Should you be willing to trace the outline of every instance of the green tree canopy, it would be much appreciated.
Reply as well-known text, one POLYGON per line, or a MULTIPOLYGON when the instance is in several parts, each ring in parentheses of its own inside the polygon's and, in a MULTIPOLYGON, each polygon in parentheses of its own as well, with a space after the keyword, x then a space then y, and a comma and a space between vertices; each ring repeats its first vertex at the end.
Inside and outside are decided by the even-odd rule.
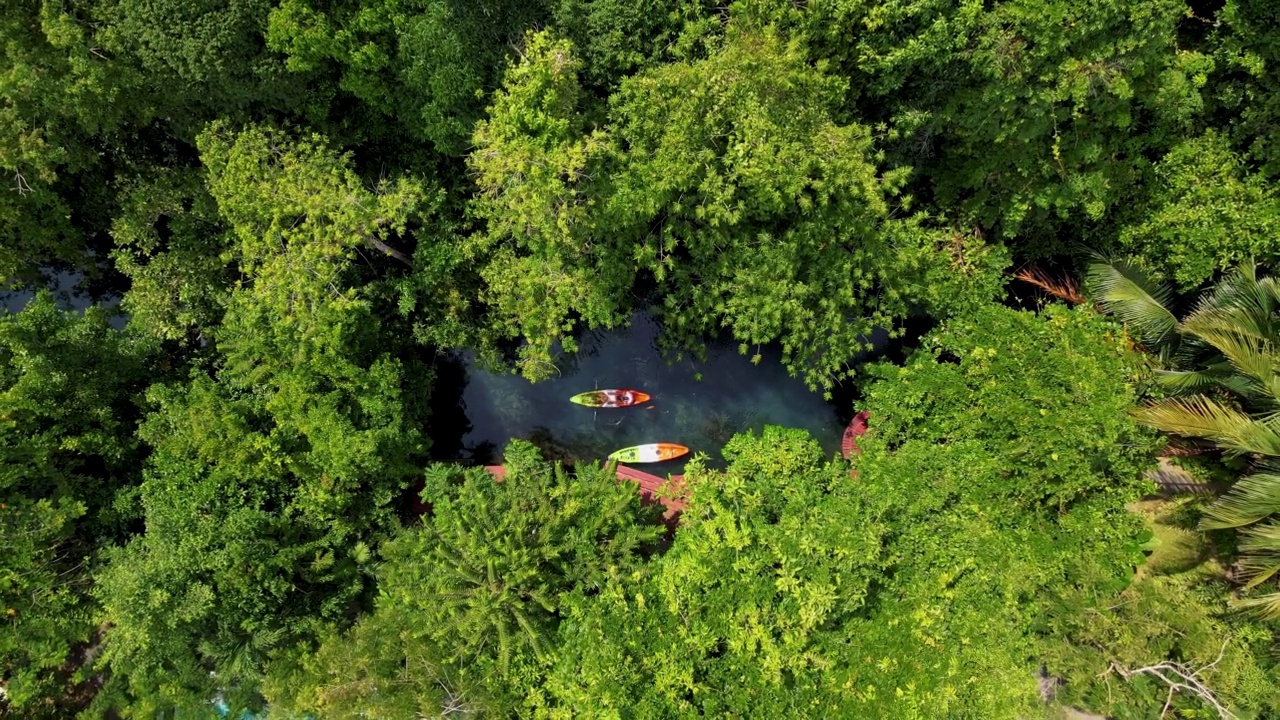
POLYGON ((1200 137, 1179 143, 1156 165, 1154 173, 1158 189, 1153 193, 1152 204, 1141 206, 1140 220, 1120 230, 1120 249, 1144 260, 1146 264, 1174 281, 1182 291, 1198 288, 1220 272, 1246 261, 1254 261, 1269 265, 1280 257, 1280 199, 1262 175, 1248 173, 1240 156, 1232 150, 1222 135, 1211 131, 1200 137))
POLYGON ((116 268, 131 281, 121 303, 131 328, 151 337, 188 344, 205 336, 221 321, 233 275, 230 268, 231 237, 205 184, 204 174, 195 169, 171 171, 166 169, 128 182, 121 192, 121 209, 112 222, 111 235, 117 247, 113 252, 116 268))
POLYGON ((823 462, 817 444, 802 431, 768 428, 762 437, 738 436, 725 449, 731 465, 723 476, 694 461, 685 472, 693 493, 672 548, 638 578, 617 577, 599 594, 577 596, 561 629, 564 645, 546 687, 565 716, 597 709, 609 714, 633 712, 641 716, 668 717, 695 713, 773 716, 838 713, 838 697, 850 694, 844 673, 846 626, 871 610, 877 578, 888 564, 883 545, 890 529, 876 502, 849 481, 847 467, 823 462))
POLYGON ((110 327, 108 311, 93 306, 82 314, 58 310, 50 293, 42 291, 18 314, 0 316, 0 541, 6 550, 0 554, 0 679, 4 679, 10 704, 24 712, 58 714, 76 710, 62 705, 60 695, 75 679, 58 674, 65 667, 78 670, 71 649, 90 640, 97 624, 89 589, 100 543, 124 537, 133 516, 129 491, 139 481, 138 466, 146 453, 134 432, 141 413, 137 402, 152 367, 149 345, 110 327))
POLYGON ((429 139, 439 151, 451 155, 464 154, 472 126, 484 108, 483 97, 494 86, 514 42, 545 15, 543 4, 488 0, 461 3, 454 0, 388 0, 377 3, 315 3, 310 0, 286 0, 270 11, 267 33, 268 45, 286 56, 290 70, 309 71, 328 62, 338 66, 340 87, 383 115, 395 119, 408 137, 429 139))
POLYGON ((419 362, 404 363, 380 339, 383 331, 362 294, 355 249, 365 244, 380 248, 425 199, 421 185, 405 180, 369 190, 340 157, 313 139, 295 140, 277 132, 254 127, 236 134, 217 126, 201 139, 213 196, 235 235, 233 255, 243 279, 229 296, 225 319, 213 334, 222 357, 214 377, 196 371, 189 385, 156 386, 149 394, 154 410, 140 436, 153 448, 141 496, 147 531, 116 551, 99 580, 99 594, 114 627, 103 658, 130 695, 131 712, 168 707, 201 708, 219 689, 240 702, 252 701, 265 661, 297 640, 310 637, 359 606, 370 587, 370 548, 399 525, 392 503, 417 472, 424 447, 419 424, 423 408, 406 409, 406 397, 423 397, 431 375, 419 362))
MULTIPOLYGON (((0 294, 70 278, 94 300, 120 300, 128 325, 115 331, 101 308, 66 314, 43 295, 0 328, 0 715, 211 714, 211 700, 327 715, 397 716, 470 710, 521 715, 1025 716, 1037 713, 1035 666, 1069 682, 1061 697, 1121 716, 1144 716, 1159 682, 1135 678, 1101 700, 1122 668, 1143 660, 1206 664, 1216 632, 1233 644, 1206 676, 1232 713, 1265 715, 1271 619, 1224 615, 1226 584, 1157 574, 1129 584, 1147 530, 1127 511, 1154 439, 1130 417, 1135 393, 1150 389, 1119 328, 1085 310, 1011 311, 1027 299, 1001 275, 1012 262, 1037 261, 1020 278, 1082 269, 1094 252, 1126 260, 1105 276, 1103 301, 1164 364, 1153 393, 1190 394, 1141 409, 1140 420, 1216 442, 1232 465, 1256 470, 1206 509, 1214 551, 1259 585, 1275 582, 1278 556, 1274 454, 1276 261, 1280 24, 1274 2, 1159 0, 634 0, 4 0, 0 25, 0 294), (872 411, 860 459, 826 461, 808 438, 779 429, 731 443, 725 474, 694 461, 684 529, 653 549, 630 490, 601 468, 558 474, 516 444, 509 485, 450 468, 430 471, 434 519, 406 531, 402 508, 434 453, 455 457, 466 424, 428 413, 458 396, 434 366, 454 350, 538 381, 563 369, 584 334, 618 327, 640 312, 658 319, 668 360, 726 340, 759 363, 776 351, 790 374, 872 411), (1189 291, 1251 261, 1259 272, 1229 275, 1181 321, 1169 292, 1138 269, 1189 291), (885 330, 897 364, 858 365, 885 330)), ((1241 590, 1246 604, 1276 614, 1272 585, 1241 590)), ((1169 709, 1191 717, 1207 709, 1183 692, 1169 709)))
POLYGON ((35 280, 39 264, 54 261, 82 265, 87 241, 71 217, 84 209, 73 204, 76 174, 87 173, 100 157, 99 136, 113 132, 129 122, 148 119, 147 111, 137 103, 140 75, 126 64, 97 51, 90 34, 74 15, 49 3, 6 2, 0 23, 0 38, 6 57, 5 81, 0 84, 0 170, 6 178, 0 200, 0 283, 35 280))
POLYGON ((1204 105, 1201 92, 1213 63, 1204 54, 1178 48, 1178 26, 1187 9, 1181 0, 1137 4, 1121 0, 1083 5, 1065 0, 1015 0, 993 3, 908 0, 867 3, 848 2, 776 3, 766 1, 739 3, 742 12, 780 22, 806 40, 810 56, 852 79, 845 106, 849 112, 889 124, 896 139, 887 145, 896 161, 917 167, 922 193, 969 221, 1008 237, 1031 233, 1018 241, 1032 253, 1060 251, 1062 245, 1034 235, 1051 232, 1059 219, 1098 221, 1132 193, 1143 177, 1148 148, 1167 149, 1204 105))
POLYGON ((1250 157, 1261 166, 1267 177, 1274 178, 1280 173, 1280 141, 1275 132, 1275 125, 1280 116, 1280 91, 1274 70, 1280 65, 1280 15, 1275 7, 1265 3, 1255 3, 1227 0, 1215 17, 1214 55, 1219 71, 1214 85, 1221 126, 1228 128, 1236 146, 1248 152, 1250 157))
POLYGON ((436 465, 429 470, 422 498, 431 505, 431 515, 383 547, 377 608, 348 633, 328 635, 317 652, 273 679, 269 692, 274 705, 336 717, 434 715, 446 708, 474 710, 508 708, 537 679, 538 667, 554 658, 556 628, 565 617, 562 597, 571 592, 595 596, 615 578, 630 576, 639 565, 641 552, 651 550, 662 529, 642 507, 633 484, 618 481, 612 466, 580 466, 571 474, 542 460, 534 446, 518 441, 506 447, 506 476, 498 482, 486 469, 436 465))
POLYGON ((525 341, 521 369, 532 377, 546 376, 553 342, 572 350, 575 327, 614 327, 629 315, 632 289, 642 277, 658 282, 669 345, 694 346, 723 329, 744 347, 781 341, 787 367, 817 387, 849 374, 848 362, 874 327, 891 327, 918 304, 944 316, 993 297, 1005 256, 969 234, 931 229, 922 217, 893 218, 889 205, 906 175, 905 170, 880 171, 869 127, 837 123, 831 114, 844 83, 806 64, 798 46, 769 31, 731 26, 723 43, 705 60, 669 64, 626 79, 611 100, 609 125, 591 130, 579 109, 578 62, 569 43, 544 34, 531 37, 524 61, 511 71, 486 120, 478 125, 471 162, 481 190, 474 211, 487 222, 484 233, 474 236, 470 256, 484 261, 485 296, 501 328, 525 341))
POLYGON ((594 711, 659 716, 708 714, 939 717, 967 714, 1006 718, 1030 712, 1037 701, 1034 669, 1046 614, 1055 612, 1054 596, 1081 586, 1107 598, 1125 587, 1141 557, 1142 522, 1123 508, 1138 495, 1153 439, 1123 412, 1136 401, 1132 382, 1139 366, 1113 325, 1086 311, 1053 306, 1040 315, 991 306, 946 326, 903 366, 879 365, 864 405, 873 415, 851 478, 847 463, 824 461, 816 444, 801 432, 769 427, 761 437, 738 436, 724 449, 730 467, 721 475, 694 463, 685 477, 693 492, 672 548, 637 579, 618 578, 600 595, 579 598, 572 608, 573 623, 562 623, 560 660, 547 682, 552 716, 594 711))

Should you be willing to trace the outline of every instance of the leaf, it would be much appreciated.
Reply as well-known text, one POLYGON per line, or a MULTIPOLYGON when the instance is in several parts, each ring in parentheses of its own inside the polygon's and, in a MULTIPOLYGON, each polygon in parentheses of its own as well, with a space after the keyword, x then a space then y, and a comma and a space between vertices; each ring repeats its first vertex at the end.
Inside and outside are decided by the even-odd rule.
POLYGON ((1091 264, 1086 275, 1085 285, 1088 292, 1108 313, 1115 314, 1125 324, 1138 340, 1149 348, 1160 349, 1172 340, 1179 323, 1168 307, 1173 291, 1166 285, 1154 282, 1135 266, 1124 262, 1091 264))
POLYGON ((1227 493, 1205 509, 1206 517, 1199 523, 1202 529, 1220 529, 1236 527, 1252 524, 1280 511, 1280 472, 1256 472, 1239 480, 1227 493))
POLYGON ((1280 456, 1280 433, 1265 423, 1256 420, 1241 411, 1224 406, 1206 396, 1195 396, 1190 398, 1173 398, 1148 405, 1135 411, 1135 416, 1142 422, 1169 433, 1209 439, 1229 450, 1239 453, 1260 453, 1265 455, 1280 456))

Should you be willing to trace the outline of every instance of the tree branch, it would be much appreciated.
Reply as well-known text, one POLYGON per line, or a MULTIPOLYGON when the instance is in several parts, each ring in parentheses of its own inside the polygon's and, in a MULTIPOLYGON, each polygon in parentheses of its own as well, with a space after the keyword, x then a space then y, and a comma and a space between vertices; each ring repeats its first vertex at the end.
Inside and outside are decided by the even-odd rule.
POLYGON ((402 252, 393 248, 370 234, 364 237, 364 243, 368 246, 381 251, 385 254, 391 256, 410 268, 413 267, 411 259, 402 252))
POLYGON ((1183 664, 1169 661, 1130 670, 1114 662, 1110 666, 1110 670, 1114 671, 1127 681, 1137 675, 1148 675, 1156 678, 1168 685, 1169 692, 1160 716, 1164 718, 1170 710, 1175 693, 1182 691, 1190 692, 1215 710, 1223 720, 1234 720, 1235 716, 1224 706, 1217 699, 1210 688, 1200 679, 1199 675, 1217 665, 1223 657, 1228 641, 1224 641, 1216 660, 1195 671, 1183 664))
POLYGON ((408 267, 412 269, 413 265, 411 259, 402 252, 392 247, 379 239, 373 234, 372 229, 378 227, 386 222, 386 218, 378 218, 371 223, 371 229, 364 234, 363 240, 364 244, 396 259, 408 267))

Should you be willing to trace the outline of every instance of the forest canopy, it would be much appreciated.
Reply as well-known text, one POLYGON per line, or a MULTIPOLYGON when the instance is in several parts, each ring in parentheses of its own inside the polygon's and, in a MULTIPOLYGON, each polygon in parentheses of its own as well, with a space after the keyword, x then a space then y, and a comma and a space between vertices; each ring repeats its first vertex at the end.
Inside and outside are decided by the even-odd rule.
POLYGON ((1240 0, 810 0, 470 0, 73 0, 9 0, 0 19, 6 66, 0 78, 0 438, 0 717, 439 717, 457 712, 520 717, 1033 717, 1075 710, 1115 717, 1268 717, 1280 714, 1280 439, 1273 424, 1280 388, 1280 5, 1240 0), (447 364, 456 357, 536 383, 556 377, 593 335, 625 328, 639 312, 656 320, 663 357, 674 362, 726 344, 756 363, 778 362, 846 420, 863 411, 870 425, 851 457, 829 456, 805 431, 771 425, 727 434, 719 456, 699 456, 661 494, 681 509, 667 518, 601 457, 567 457, 531 435, 498 447, 504 476, 457 462, 458 428, 436 411, 460 392, 447 364))

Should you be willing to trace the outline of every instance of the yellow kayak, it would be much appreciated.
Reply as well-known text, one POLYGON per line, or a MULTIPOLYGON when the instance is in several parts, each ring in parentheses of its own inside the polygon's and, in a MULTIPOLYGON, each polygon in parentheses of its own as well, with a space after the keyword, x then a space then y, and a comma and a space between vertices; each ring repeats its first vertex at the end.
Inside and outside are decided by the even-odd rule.
POLYGON ((647 402, 651 396, 640 391, 625 389, 608 389, 581 393, 570 398, 573 403, 590 407, 601 408, 608 408, 627 407, 647 402))
POLYGON ((681 445, 669 443, 649 443, 621 449, 610 454, 608 459, 629 463, 650 463, 661 462, 681 457, 689 452, 688 448, 681 445))

